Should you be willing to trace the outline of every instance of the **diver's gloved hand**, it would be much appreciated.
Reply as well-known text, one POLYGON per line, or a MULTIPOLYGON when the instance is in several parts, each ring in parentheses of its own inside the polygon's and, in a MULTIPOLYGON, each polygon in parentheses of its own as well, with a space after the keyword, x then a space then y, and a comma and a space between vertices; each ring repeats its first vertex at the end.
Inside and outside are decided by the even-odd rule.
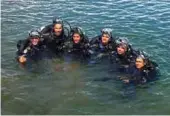
POLYGON ((100 58, 104 56, 104 55, 106 55, 101 53, 97 55, 97 58, 100 58))
POLYGON ((130 83, 130 81, 129 77, 125 76, 118 76, 119 79, 124 83, 130 83))
POLYGON ((93 55, 95 52, 91 50, 88 50, 88 53, 91 55, 93 55))
POLYGON ((145 84, 147 81, 148 80, 144 77, 142 77, 141 80, 141 84, 145 84))
POLYGON ((126 76, 119 76, 117 77, 121 80, 128 80, 130 79, 126 76))
POLYGON ((27 61, 27 57, 26 59, 25 55, 21 55, 21 57, 20 55, 18 59, 20 63, 25 63, 27 61))
POLYGON ((125 83, 129 83, 131 81, 127 79, 124 80, 121 80, 125 83))

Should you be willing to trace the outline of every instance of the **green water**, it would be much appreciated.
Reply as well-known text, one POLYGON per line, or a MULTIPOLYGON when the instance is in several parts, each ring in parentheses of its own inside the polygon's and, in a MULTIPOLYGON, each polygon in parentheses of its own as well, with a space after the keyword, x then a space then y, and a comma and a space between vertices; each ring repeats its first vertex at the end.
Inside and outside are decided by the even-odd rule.
POLYGON ((76 0, 51 0, 47 1, 43 0, 32 0, 28 1, 24 0, 2 0, 1 9, 1 110, 2 114, 83 114, 151 114, 170 114, 170 77, 170 64, 169 60, 170 52, 170 2, 165 0, 145 0, 141 1, 133 0, 105 0, 107 1, 98 0, 88 1, 84 0, 80 1, 76 0), (125 87, 124 89, 121 83, 112 80, 106 82, 92 81, 97 78, 108 77, 114 77, 115 75, 108 72, 108 64, 98 64, 93 66, 89 66, 76 62, 65 63, 62 59, 57 59, 41 61, 39 63, 31 65, 29 70, 23 68, 17 64, 15 60, 16 42, 21 39, 25 39, 29 30, 51 23, 52 16, 59 16, 76 26, 81 26, 89 37, 93 37, 99 34, 101 29, 104 27, 108 27, 113 28, 113 34, 117 36, 127 36, 134 47, 142 49, 148 53, 152 59, 158 62, 161 75, 159 81, 150 84, 145 87, 132 88, 134 95, 127 96, 123 94, 127 91, 125 87))

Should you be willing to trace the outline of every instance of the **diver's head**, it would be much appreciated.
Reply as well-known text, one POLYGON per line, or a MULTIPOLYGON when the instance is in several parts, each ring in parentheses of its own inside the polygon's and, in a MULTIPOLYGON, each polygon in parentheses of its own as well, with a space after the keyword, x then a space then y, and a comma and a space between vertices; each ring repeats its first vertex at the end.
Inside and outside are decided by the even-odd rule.
POLYGON ((56 35, 56 36, 60 36, 62 34, 63 30, 63 21, 59 18, 54 18, 53 21, 53 28, 56 35))
POLYGON ((109 44, 108 43, 112 37, 112 29, 108 28, 105 28, 101 30, 102 36, 101 38, 102 44, 107 45, 105 44, 109 44))
POLYGON ((77 44, 80 42, 81 38, 79 33, 74 33, 73 36, 73 41, 76 45, 77 44))
POLYGON ((136 59, 136 60, 135 64, 137 69, 142 69, 145 65, 145 63, 143 59, 139 57, 137 58, 136 59))
POLYGON ((123 37, 119 38, 117 41, 116 39, 117 48, 117 52, 119 55, 123 55, 128 51, 129 43, 127 38, 123 37))
POLYGON ((32 45, 38 45, 40 41, 40 34, 37 30, 33 30, 29 32, 30 41, 32 45))
POLYGON ((76 44, 80 43, 80 42, 83 38, 83 34, 84 36, 82 29, 80 27, 76 27, 72 29, 72 38, 74 43, 76 44))
POLYGON ((145 52, 141 51, 139 51, 139 53, 136 59, 136 60, 135 64, 137 69, 141 69, 147 65, 149 61, 148 57, 145 52))

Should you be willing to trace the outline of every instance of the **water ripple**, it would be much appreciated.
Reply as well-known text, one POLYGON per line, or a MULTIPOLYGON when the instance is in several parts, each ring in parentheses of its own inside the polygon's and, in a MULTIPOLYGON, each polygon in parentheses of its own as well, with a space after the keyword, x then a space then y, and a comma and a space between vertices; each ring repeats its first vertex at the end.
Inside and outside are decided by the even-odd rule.
POLYGON ((32 0, 28 1, 24 0, 3 0, 1 6, 2 16, 1 20, 2 24, 1 30, 2 54, 1 52, 2 74, 2 98, 3 100, 2 111, 7 113, 20 114, 26 113, 27 114, 54 114, 58 113, 63 114, 67 113, 74 114, 144 114, 169 114, 169 88, 170 65, 169 60, 170 52, 169 54, 170 44, 170 3, 166 0, 146 0, 142 1, 136 0, 108 0, 104 1, 100 0, 87 1, 67 0, 52 0, 48 1, 44 0, 32 0), (18 66, 15 61, 16 42, 27 37, 29 30, 51 23, 54 16, 58 16, 68 21, 73 25, 82 27, 90 38, 98 35, 103 27, 109 27, 114 29, 113 34, 117 36, 124 36, 128 37, 133 46, 145 50, 155 60, 159 63, 161 75, 160 79, 156 84, 151 87, 152 91, 149 89, 139 89, 136 94, 137 98, 132 100, 127 100, 125 96, 125 91, 123 91, 119 83, 109 82, 93 82, 92 80, 97 77, 106 77, 106 71, 101 71, 100 66, 91 69, 87 69, 87 74, 83 71, 79 70, 67 72, 55 72, 53 68, 59 62, 51 62, 40 70, 38 72, 36 67, 33 68, 34 73, 30 73, 18 66), (167 108, 163 108, 163 106, 167 106, 167 108), (48 69, 43 69, 48 67, 48 69))

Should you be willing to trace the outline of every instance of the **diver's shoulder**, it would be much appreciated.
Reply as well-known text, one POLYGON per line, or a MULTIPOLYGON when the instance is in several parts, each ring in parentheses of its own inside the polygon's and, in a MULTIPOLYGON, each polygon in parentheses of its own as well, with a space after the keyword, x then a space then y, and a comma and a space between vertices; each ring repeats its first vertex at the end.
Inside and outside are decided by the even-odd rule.
POLYGON ((90 44, 93 44, 98 43, 101 37, 101 35, 97 35, 99 36, 96 36, 92 38, 91 37, 90 44))
POLYGON ((52 31, 53 25, 51 24, 43 26, 42 25, 39 29, 39 33, 40 31, 43 35, 43 33, 48 33, 52 31))

